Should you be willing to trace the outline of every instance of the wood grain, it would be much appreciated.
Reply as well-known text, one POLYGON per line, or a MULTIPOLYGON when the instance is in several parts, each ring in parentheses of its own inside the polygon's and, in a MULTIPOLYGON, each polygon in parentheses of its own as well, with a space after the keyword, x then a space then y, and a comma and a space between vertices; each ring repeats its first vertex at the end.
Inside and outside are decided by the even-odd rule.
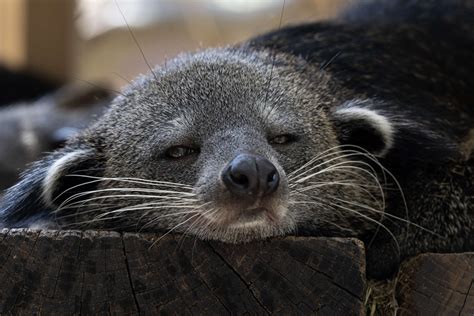
POLYGON ((464 253, 460 254, 422 254, 404 263, 399 274, 397 289, 397 293, 398 301, 402 315, 474 315, 474 253, 464 253))
POLYGON ((290 237, 239 245, 200 241, 179 236, 167 236, 160 239, 157 235, 130 234, 96 231, 41 231, 4 229, 0 234, 0 314, 137 314, 146 315, 159 313, 166 314, 285 314, 360 315, 364 313, 363 301, 365 286, 365 262, 362 242, 353 239, 325 238, 300 238, 290 237))

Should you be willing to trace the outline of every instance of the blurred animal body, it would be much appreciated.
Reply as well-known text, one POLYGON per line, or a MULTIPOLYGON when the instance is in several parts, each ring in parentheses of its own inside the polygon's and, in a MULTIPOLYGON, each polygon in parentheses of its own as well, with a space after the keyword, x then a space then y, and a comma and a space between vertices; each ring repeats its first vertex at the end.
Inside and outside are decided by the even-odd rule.
POLYGON ((38 99, 34 101, 11 104, 0 109, 0 190, 6 189, 18 180, 20 172, 24 170, 28 164, 40 158, 44 153, 53 151, 64 145, 66 141, 83 129, 104 112, 110 100, 110 94, 104 89, 84 87, 76 85, 69 85, 38 99))

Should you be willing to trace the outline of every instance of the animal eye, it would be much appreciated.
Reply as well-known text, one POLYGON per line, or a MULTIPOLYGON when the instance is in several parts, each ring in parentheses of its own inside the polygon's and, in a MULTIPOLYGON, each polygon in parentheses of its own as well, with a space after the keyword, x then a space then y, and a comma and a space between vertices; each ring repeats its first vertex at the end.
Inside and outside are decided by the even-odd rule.
POLYGON ((295 137, 291 135, 287 134, 282 134, 284 135, 279 135, 272 138, 268 141, 272 144, 276 144, 281 145, 290 143, 294 141, 295 141, 295 137))
POLYGON ((174 146, 169 148, 168 148, 165 153, 165 154, 167 158, 176 159, 183 158, 190 155, 197 153, 198 153, 198 150, 190 147, 184 146, 174 146))

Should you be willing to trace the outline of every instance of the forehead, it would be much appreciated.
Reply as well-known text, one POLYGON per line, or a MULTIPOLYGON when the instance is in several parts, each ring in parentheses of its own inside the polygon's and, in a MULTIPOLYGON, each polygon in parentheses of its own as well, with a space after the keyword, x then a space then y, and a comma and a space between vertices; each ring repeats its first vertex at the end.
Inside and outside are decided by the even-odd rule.
POLYGON ((158 121, 175 126, 181 126, 192 121, 197 121, 214 123, 219 119, 221 124, 251 123, 264 120, 277 121, 282 114, 288 115, 292 108, 292 104, 298 103, 298 94, 291 94, 297 83, 291 77, 282 76, 280 68, 274 68, 264 60, 239 54, 207 52, 209 53, 180 58, 175 62, 155 71, 155 74, 141 79, 140 87, 131 92, 132 100, 128 101, 134 111, 137 106, 146 108, 150 113, 154 113, 158 121))
POLYGON ((238 52, 220 51, 208 51, 200 54, 181 57, 163 67, 155 69, 153 74, 141 77, 125 91, 125 96, 118 98, 103 125, 109 122, 123 126, 125 134, 138 139, 146 137, 142 134, 174 137, 177 133, 189 136, 190 133, 198 133, 197 137, 201 136, 205 137, 219 129, 229 130, 242 127, 246 129, 251 128, 272 133, 295 131, 309 126, 306 122, 317 117, 306 112, 309 108, 318 109, 319 98, 307 90, 311 83, 307 81, 284 62, 278 61, 273 65, 271 56, 254 54, 250 56, 238 52))

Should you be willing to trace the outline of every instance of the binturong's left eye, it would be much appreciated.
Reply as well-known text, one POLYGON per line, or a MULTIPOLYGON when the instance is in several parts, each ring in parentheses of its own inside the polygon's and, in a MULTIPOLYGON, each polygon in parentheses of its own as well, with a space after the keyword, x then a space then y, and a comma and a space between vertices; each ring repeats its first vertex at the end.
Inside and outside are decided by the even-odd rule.
POLYGON ((197 149, 186 146, 175 146, 168 148, 165 153, 166 157, 172 159, 178 159, 186 157, 195 154, 199 153, 199 150, 197 149))
POLYGON ((269 140, 270 143, 273 144, 281 145, 288 144, 295 141, 297 139, 292 135, 287 134, 283 134, 274 137, 270 139, 269 140))

